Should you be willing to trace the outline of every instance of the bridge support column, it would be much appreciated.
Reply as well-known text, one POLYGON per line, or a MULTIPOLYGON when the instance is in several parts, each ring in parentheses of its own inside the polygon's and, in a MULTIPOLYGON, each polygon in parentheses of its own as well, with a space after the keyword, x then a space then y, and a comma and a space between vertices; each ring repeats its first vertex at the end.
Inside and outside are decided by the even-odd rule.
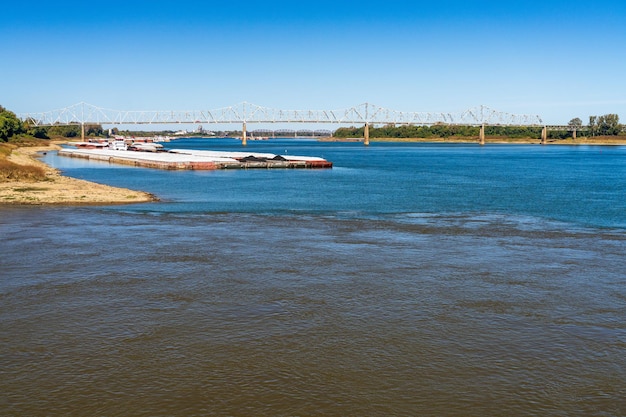
POLYGON ((242 131, 242 145, 245 146, 247 145, 247 137, 246 126, 246 122, 243 122, 242 131))
POLYGON ((485 126, 483 123, 480 128, 479 135, 479 144, 481 145, 485 145, 485 126))
POLYGON ((544 126, 541 133, 541 144, 543 145, 547 144, 547 128, 548 127, 544 126))
POLYGON ((85 127, 84 123, 81 123, 81 141, 85 142, 85 127))
POLYGON ((369 144, 369 123, 365 123, 364 130, 364 145, 368 146, 369 144))
POLYGON ((575 140, 576 140, 577 136, 577 133, 576 129, 573 129, 572 135, 572 139, 575 140))

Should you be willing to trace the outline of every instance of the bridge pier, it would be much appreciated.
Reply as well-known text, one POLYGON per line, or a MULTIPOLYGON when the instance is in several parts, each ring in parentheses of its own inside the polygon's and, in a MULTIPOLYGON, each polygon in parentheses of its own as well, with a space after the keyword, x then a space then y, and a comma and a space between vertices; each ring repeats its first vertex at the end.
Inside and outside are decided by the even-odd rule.
POLYGON ((368 146, 369 144, 369 123, 365 123, 364 130, 364 145, 368 146))
POLYGON ((85 142, 85 127, 84 123, 81 123, 81 141, 85 142))
POLYGON ((244 120, 242 127, 242 146, 246 146, 247 144, 247 136, 246 127, 246 123, 244 120))
POLYGON ((575 128, 574 127, 572 134, 572 139, 575 140, 576 140, 577 136, 577 132, 575 128))
POLYGON ((541 133, 541 143, 542 145, 546 145, 547 143, 547 126, 544 126, 541 133))
POLYGON ((485 124, 483 123, 480 128, 479 135, 479 144, 481 145, 485 145, 485 124))

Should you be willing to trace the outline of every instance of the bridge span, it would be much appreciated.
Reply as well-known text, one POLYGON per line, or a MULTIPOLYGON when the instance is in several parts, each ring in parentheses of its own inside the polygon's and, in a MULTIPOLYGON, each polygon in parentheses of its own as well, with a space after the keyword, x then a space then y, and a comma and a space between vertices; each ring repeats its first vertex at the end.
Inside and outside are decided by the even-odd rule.
POLYGON ((76 125, 82 126, 82 135, 84 140, 84 126, 89 124, 108 125, 177 124, 240 124, 242 128, 242 144, 246 145, 247 135, 247 125, 251 123, 269 124, 278 123, 288 124, 295 123, 353 125, 364 125, 364 143, 369 145, 369 127, 373 125, 434 125, 439 124, 473 126, 481 126, 479 140, 484 145, 484 125, 517 126, 543 126, 542 139, 545 143, 548 128, 538 115, 519 115, 498 111, 483 105, 460 112, 410 112, 388 109, 369 103, 363 103, 352 107, 336 110, 287 110, 265 107, 246 102, 211 110, 181 111, 174 110, 160 111, 128 111, 108 109, 82 102, 64 108, 45 112, 24 113, 17 116, 35 126, 76 125))

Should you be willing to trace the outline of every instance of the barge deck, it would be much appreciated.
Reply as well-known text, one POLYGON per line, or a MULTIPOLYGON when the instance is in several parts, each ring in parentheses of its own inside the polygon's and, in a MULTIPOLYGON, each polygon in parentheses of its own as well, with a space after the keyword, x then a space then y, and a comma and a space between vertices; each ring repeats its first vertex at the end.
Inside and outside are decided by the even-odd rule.
POLYGON ((169 170, 206 170, 229 169, 270 169, 274 168, 293 169, 297 168, 304 169, 332 168, 332 163, 322 158, 316 157, 285 155, 278 155, 267 153, 233 152, 209 151, 181 149, 175 149, 165 152, 147 152, 109 149, 78 149, 64 148, 57 153, 61 156, 81 158, 119 164, 169 170))

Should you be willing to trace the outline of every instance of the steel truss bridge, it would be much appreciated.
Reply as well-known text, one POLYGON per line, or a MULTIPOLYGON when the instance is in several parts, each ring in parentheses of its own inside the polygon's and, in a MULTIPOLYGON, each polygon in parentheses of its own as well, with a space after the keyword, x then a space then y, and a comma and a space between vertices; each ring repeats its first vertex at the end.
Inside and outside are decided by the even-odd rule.
POLYGON ((65 108, 44 112, 19 114, 20 118, 35 126, 74 125, 89 125, 94 124, 107 125, 175 124, 242 124, 243 140, 245 145, 247 123, 260 123, 267 124, 278 123, 289 124, 293 123, 359 125, 365 125, 365 143, 369 142, 369 125, 434 125, 438 124, 472 126, 481 126, 481 137, 484 136, 484 125, 519 126, 540 126, 547 129, 539 115, 519 115, 498 111, 485 106, 480 106, 457 113, 433 112, 408 112, 389 109, 368 103, 337 110, 287 110, 265 107, 245 102, 212 110, 182 111, 127 111, 108 109, 82 102, 65 108))
POLYGON ((367 103, 348 108, 336 110, 281 110, 243 102, 236 105, 210 110, 186 111, 126 111, 107 109, 84 103, 80 103, 61 109, 37 113, 25 113, 20 115, 22 120, 29 120, 37 126, 95 124, 106 125, 141 124, 199 124, 277 123, 377 124, 416 125, 451 124, 458 125, 483 125, 543 126, 542 119, 536 115, 518 115, 494 110, 486 106, 481 106, 457 113, 429 112, 407 112, 388 109, 367 103))

